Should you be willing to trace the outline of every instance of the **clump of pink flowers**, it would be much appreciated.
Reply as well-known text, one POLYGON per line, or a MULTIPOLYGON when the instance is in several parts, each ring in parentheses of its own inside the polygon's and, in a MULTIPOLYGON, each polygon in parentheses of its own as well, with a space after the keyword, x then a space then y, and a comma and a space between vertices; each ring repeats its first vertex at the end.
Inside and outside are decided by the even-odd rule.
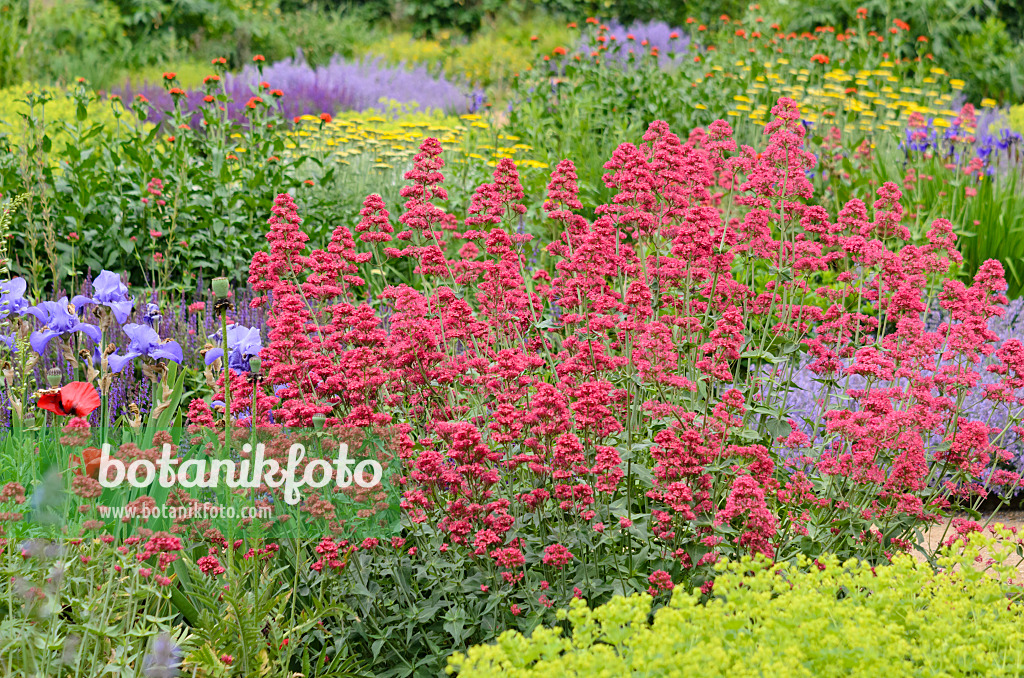
MULTIPOLYGON (((310 250, 292 197, 279 195, 270 221, 269 250, 253 257, 250 282, 270 307, 270 341, 261 354, 267 373, 261 396, 277 424, 304 426, 323 416, 327 429, 388 430, 402 469, 398 480, 407 530, 392 550, 363 546, 364 568, 392 557, 444 562, 487 577, 473 595, 501 595, 512 615, 582 595, 591 599, 619 591, 668 591, 681 582, 711 590, 711 567, 717 560, 756 553, 786 559, 808 548, 881 561, 909 548, 919 527, 939 519, 953 502, 984 496, 992 485, 1018 485, 999 440, 1019 422, 1024 399, 1024 343, 999 343, 987 322, 1002 313, 1006 285, 998 262, 988 261, 968 285, 951 274, 960 259, 951 222, 939 218, 920 242, 905 228, 901 189, 891 182, 832 211, 816 203, 806 172, 815 166, 796 104, 782 97, 773 109, 762 150, 737 145, 724 120, 679 139, 664 122, 653 122, 640 144, 623 143, 604 167, 615 200, 584 217, 572 161, 557 164, 543 211, 561 235, 542 247, 552 266, 528 273, 524 248, 534 237, 516 227, 528 217, 515 163, 503 159, 462 218, 444 210, 443 150, 435 139, 425 141, 403 192, 405 211, 394 221, 380 196, 367 197, 355 234, 341 224, 325 249, 310 250), (820 380, 822 410, 808 431, 793 419, 789 398, 792 375, 807 366, 820 380), (961 406, 985 368, 1000 376, 985 397, 1012 412, 1003 430, 969 418, 961 406), (366 267, 411 258, 420 277, 417 286, 390 286, 375 300, 363 292, 366 267), (924 322, 935 303, 948 319, 934 329, 924 322), (559 571, 560 582, 541 588, 544 569, 559 571)), ((331 541, 318 546, 318 569, 342 567, 344 549, 331 541)))

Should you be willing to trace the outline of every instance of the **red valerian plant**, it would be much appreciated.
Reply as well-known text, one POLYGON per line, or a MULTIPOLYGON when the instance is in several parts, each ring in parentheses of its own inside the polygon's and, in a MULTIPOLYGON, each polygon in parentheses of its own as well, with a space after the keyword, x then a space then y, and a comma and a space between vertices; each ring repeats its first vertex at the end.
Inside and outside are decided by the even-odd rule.
POLYGON ((562 234, 543 248, 552 265, 527 275, 525 248, 538 246, 516 228, 526 211, 515 165, 502 159, 491 182, 478 187, 464 223, 442 209, 443 151, 435 139, 425 141, 402 195, 408 200, 396 227, 379 196, 368 197, 355 233, 339 225, 326 249, 309 252, 291 196, 278 196, 268 236, 270 250, 253 257, 250 282, 270 305, 270 342, 261 352, 274 422, 304 427, 323 415, 327 429, 386 427, 398 432, 404 535, 393 549, 358 549, 336 580, 360 619, 409 608, 406 583, 391 593, 373 583, 381 578, 416 577, 445 613, 444 632, 424 621, 408 647, 374 644, 382 632, 354 622, 347 642, 368 644, 383 663, 430 655, 430 633, 457 633, 455 643, 486 639, 510 625, 534 625, 548 608, 579 594, 596 603, 614 593, 697 584, 708 590, 712 563, 757 552, 778 559, 827 552, 879 562, 912 546, 915 530, 940 519, 952 502, 985 495, 989 487, 1015 485, 1020 477, 1000 468, 1002 431, 970 419, 961 405, 985 368, 1002 377, 986 394, 1016 427, 1024 400, 1024 344, 1012 339, 1000 347, 987 322, 1002 313, 1005 284, 999 263, 988 261, 968 286, 949 275, 959 258, 950 221, 936 220, 925 242, 909 243, 897 186, 886 182, 872 201, 850 200, 835 216, 815 203, 805 172, 815 165, 795 103, 782 97, 772 111, 765 149, 738 148, 724 120, 679 139, 662 121, 651 124, 640 145, 622 143, 606 165, 605 183, 618 194, 590 220, 582 217, 574 165, 566 160, 554 169, 544 210, 562 234), (374 303, 366 299, 361 269, 399 256, 415 259, 421 283, 387 288, 374 303), (820 417, 806 425, 791 417, 792 376, 805 365, 820 377, 820 417), (936 327, 925 322, 934 309, 945 317, 936 327))

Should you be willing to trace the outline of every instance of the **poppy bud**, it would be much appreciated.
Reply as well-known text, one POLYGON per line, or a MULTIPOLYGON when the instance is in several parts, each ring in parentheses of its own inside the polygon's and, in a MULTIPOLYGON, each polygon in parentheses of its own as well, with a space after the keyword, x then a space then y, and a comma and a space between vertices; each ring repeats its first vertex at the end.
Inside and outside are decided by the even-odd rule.
POLYGON ((326 414, 318 413, 314 414, 312 418, 314 429, 318 431, 322 430, 325 424, 326 418, 326 414))
POLYGON ((250 368, 253 373, 259 373, 261 368, 261 364, 262 362, 260 356, 252 356, 249 361, 250 368))
POLYGON ((224 298, 228 296, 229 286, 228 279, 225 277, 218 277, 213 279, 211 287, 213 294, 216 298, 224 298))
POLYGON ((55 388, 59 386, 61 382, 61 373, 59 369, 55 367, 47 369, 46 378, 47 382, 50 388, 55 388))

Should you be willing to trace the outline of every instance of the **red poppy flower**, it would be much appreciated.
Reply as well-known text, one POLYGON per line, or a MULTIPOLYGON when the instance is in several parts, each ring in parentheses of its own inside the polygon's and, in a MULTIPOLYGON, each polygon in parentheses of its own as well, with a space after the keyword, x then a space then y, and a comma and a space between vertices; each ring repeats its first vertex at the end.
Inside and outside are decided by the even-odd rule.
POLYGON ((59 389, 54 389, 41 392, 37 403, 40 408, 61 416, 70 416, 85 417, 99 407, 101 402, 99 395, 94 387, 86 382, 72 382, 59 389))
MULTIPOLYGON (((100 450, 94 447, 88 447, 82 451, 81 459, 75 455, 69 456, 69 465, 75 467, 80 464, 84 464, 86 474, 94 479, 98 479, 101 462, 101 454, 100 450)), ((75 474, 81 476, 81 470, 76 467, 75 474)))

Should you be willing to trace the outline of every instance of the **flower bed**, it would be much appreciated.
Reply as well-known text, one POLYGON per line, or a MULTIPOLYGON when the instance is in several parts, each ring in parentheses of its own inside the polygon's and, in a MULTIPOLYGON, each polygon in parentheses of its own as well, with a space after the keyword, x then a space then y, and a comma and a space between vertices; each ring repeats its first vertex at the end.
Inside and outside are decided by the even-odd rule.
MULTIPOLYGON (((594 53, 559 44, 520 76, 508 120, 485 112, 446 117, 396 104, 377 112, 283 116, 280 83, 260 80, 235 97, 222 59, 196 96, 166 72, 167 120, 154 127, 147 101, 107 102, 116 124, 90 121, 99 100, 82 85, 71 94, 75 119, 59 157, 37 135, 0 157, 2 190, 15 196, 0 213, 0 569, 8 583, 0 628, 0 664, 35 674, 188 673, 221 677, 270 673, 396 676, 591 671, 601 662, 609 673, 715 658, 722 670, 778 671, 825 661, 819 647, 846 661, 856 627, 894 642, 864 659, 918 669, 997 670, 1014 636, 972 634, 985 656, 928 655, 908 589, 930 615, 954 602, 936 634, 971 614, 990 616, 999 631, 1017 620, 1009 581, 987 582, 921 544, 928 527, 948 524, 975 549, 978 508, 1008 501, 1020 491, 1024 364, 1013 251, 987 258, 979 233, 1012 224, 1015 140, 986 139, 975 108, 953 103, 955 80, 933 82, 927 57, 885 61, 909 30, 788 35, 751 12, 743 21, 638 28, 579 21, 594 53), (819 641, 812 649, 778 639, 810 618, 819 641), (658 639, 692 622, 697 651, 658 639), (576 646, 545 628, 568 629, 575 622, 576 646), (904 558, 919 550, 940 573, 904 558), (886 92, 894 76, 912 92, 886 92)), ((29 113, 39 132, 57 128, 42 110, 29 113)))

